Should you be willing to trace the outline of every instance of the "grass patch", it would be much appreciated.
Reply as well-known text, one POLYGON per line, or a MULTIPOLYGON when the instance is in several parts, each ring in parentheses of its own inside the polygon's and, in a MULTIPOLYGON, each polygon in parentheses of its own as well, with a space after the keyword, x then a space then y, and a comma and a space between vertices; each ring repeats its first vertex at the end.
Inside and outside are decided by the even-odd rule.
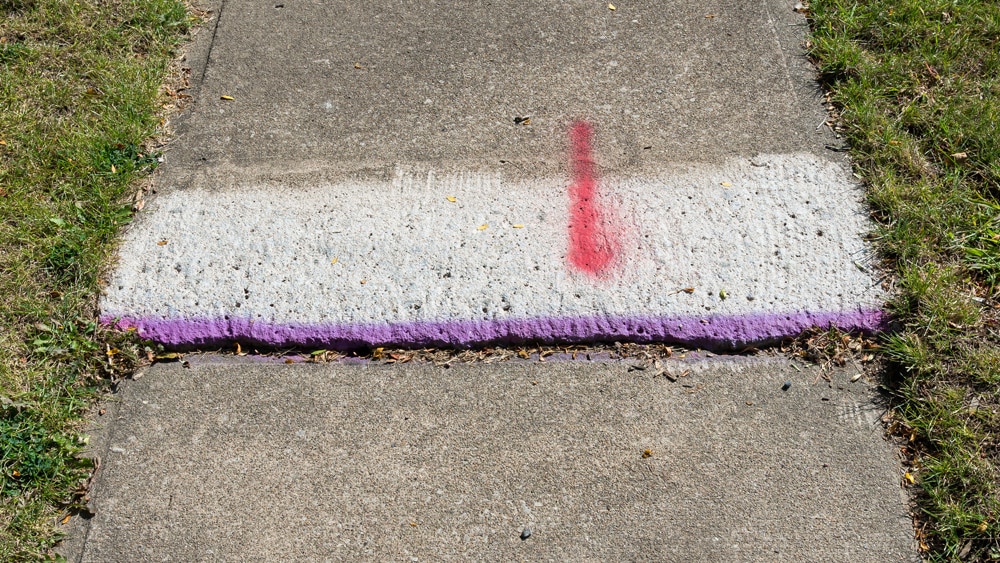
POLYGON ((830 91, 841 132, 849 139, 856 172, 864 178, 870 203, 879 222, 875 238, 888 269, 895 272, 896 289, 890 306, 902 328, 886 338, 883 347, 895 373, 890 389, 895 398, 893 429, 908 442, 904 450, 913 464, 921 549, 934 561, 1000 561, 1000 338, 1000 68, 1000 3, 975 0, 813 0, 810 7, 812 34, 809 48, 830 91))
POLYGON ((91 463, 77 457, 84 443, 80 432, 85 412, 112 377, 130 370, 135 346, 126 337, 105 332, 94 322, 102 270, 110 261, 116 235, 130 216, 137 180, 153 171, 158 157, 144 147, 160 125, 160 88, 173 56, 173 49, 192 23, 186 7, 178 0, 0 0, 0 561, 46 559, 58 538, 56 522, 82 504, 91 463))

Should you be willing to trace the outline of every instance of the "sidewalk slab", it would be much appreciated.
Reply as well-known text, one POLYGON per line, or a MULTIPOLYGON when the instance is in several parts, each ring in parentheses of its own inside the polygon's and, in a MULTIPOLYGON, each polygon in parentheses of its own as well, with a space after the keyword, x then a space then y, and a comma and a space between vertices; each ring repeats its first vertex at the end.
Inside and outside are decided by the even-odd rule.
POLYGON ((177 348, 243 343, 344 348, 385 345, 468 345, 533 341, 662 340, 722 349, 772 342, 813 326, 872 331, 881 328, 883 296, 870 270, 861 192, 840 155, 825 148, 840 143, 822 126, 826 113, 799 45, 806 20, 784 2, 632 2, 615 7, 593 2, 486 4, 301 2, 265 3, 231 0, 220 3, 204 67, 195 67, 195 100, 156 180, 158 194, 128 232, 101 306, 103 320, 177 348))
POLYGON ((881 410, 864 380, 851 384, 852 370, 828 370, 829 384, 815 368, 792 369, 786 359, 665 362, 677 382, 629 368, 628 362, 514 361, 496 364, 456 364, 449 368, 409 364, 384 365, 222 363, 192 355, 189 369, 177 364, 155 364, 140 380, 126 383, 94 443, 104 446, 92 496, 94 513, 79 560, 87 562, 233 560, 469 560, 868 561, 918 561, 901 488, 901 471, 893 448, 882 439, 881 410), (526 526, 532 537, 519 539, 526 526))

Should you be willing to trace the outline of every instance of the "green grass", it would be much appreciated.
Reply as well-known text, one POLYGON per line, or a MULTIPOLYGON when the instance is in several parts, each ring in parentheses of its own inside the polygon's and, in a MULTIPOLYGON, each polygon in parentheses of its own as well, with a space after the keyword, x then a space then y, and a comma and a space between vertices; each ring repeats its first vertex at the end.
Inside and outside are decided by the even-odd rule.
POLYGON ((932 561, 1000 560, 1000 292, 1000 2, 978 0, 813 0, 810 9, 812 32, 810 48, 840 116, 839 126, 850 142, 856 172, 864 178, 870 203, 879 225, 874 237, 888 270, 894 273, 894 296, 890 306, 901 327, 884 341, 884 351, 893 373, 889 386, 895 400, 891 429, 907 442, 903 450, 913 465, 921 546, 932 561))
POLYGON ((129 220, 138 179, 149 174, 158 160, 145 146, 160 125, 161 100, 159 90, 172 58, 172 51, 192 23, 184 3, 175 0, 0 0, 0 561, 46 559, 58 538, 56 522, 82 505, 91 462, 81 458, 83 417, 110 379, 129 372, 135 348, 125 335, 108 334, 95 323, 96 300, 120 227, 129 220))

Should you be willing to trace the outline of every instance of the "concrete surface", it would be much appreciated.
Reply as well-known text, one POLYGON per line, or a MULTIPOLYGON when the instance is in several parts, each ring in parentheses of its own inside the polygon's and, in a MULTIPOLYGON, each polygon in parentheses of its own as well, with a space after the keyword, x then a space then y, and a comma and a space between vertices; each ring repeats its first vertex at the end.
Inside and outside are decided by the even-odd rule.
POLYGON ((387 365, 220 363, 211 357, 190 356, 190 369, 175 363, 155 365, 138 381, 126 383, 93 443, 102 460, 92 493, 95 516, 64 545, 71 560, 102 562, 234 560, 465 560, 864 561, 883 562, 916 560, 896 456, 881 434, 880 411, 865 380, 850 384, 851 370, 832 371, 830 383, 817 378, 817 367, 790 368, 786 359, 665 362, 676 383, 647 371, 629 371, 629 362, 509 362, 497 364, 387 365), (527 540, 518 539, 525 526, 533 532, 527 540))
POLYGON ((611 10, 603 2, 505 3, 228 1, 216 5, 217 20, 192 51, 195 101, 182 120, 156 183, 159 194, 129 232, 102 304, 102 319, 173 346, 205 346, 242 341, 275 346, 452 345, 523 341, 666 340, 707 347, 730 348, 773 341, 815 325, 877 331, 883 321, 881 293, 867 270, 866 217, 844 161, 824 146, 840 143, 821 125, 826 115, 800 47, 805 21, 787 2, 627 2, 611 10), (581 120, 595 128, 582 152, 570 133, 581 120), (607 259, 601 268, 583 268, 574 256, 588 250, 607 259))

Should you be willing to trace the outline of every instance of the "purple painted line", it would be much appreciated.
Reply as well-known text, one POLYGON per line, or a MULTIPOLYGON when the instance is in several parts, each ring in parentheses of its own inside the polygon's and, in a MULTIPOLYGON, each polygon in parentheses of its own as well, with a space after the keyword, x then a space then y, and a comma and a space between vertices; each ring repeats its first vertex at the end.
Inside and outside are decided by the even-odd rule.
POLYGON ((276 323, 236 317, 217 319, 165 319, 152 317, 102 316, 102 323, 124 329, 136 329, 141 337, 175 348, 227 345, 237 341, 246 344, 276 347, 300 346, 336 350, 346 350, 374 346, 464 346, 492 344, 547 343, 574 343, 604 341, 665 342, 709 349, 731 349, 752 345, 772 343, 814 327, 828 328, 832 326, 848 331, 876 332, 885 328, 888 318, 881 310, 858 309, 844 312, 803 312, 694 317, 594 317, 499 320, 337 324, 276 323))

